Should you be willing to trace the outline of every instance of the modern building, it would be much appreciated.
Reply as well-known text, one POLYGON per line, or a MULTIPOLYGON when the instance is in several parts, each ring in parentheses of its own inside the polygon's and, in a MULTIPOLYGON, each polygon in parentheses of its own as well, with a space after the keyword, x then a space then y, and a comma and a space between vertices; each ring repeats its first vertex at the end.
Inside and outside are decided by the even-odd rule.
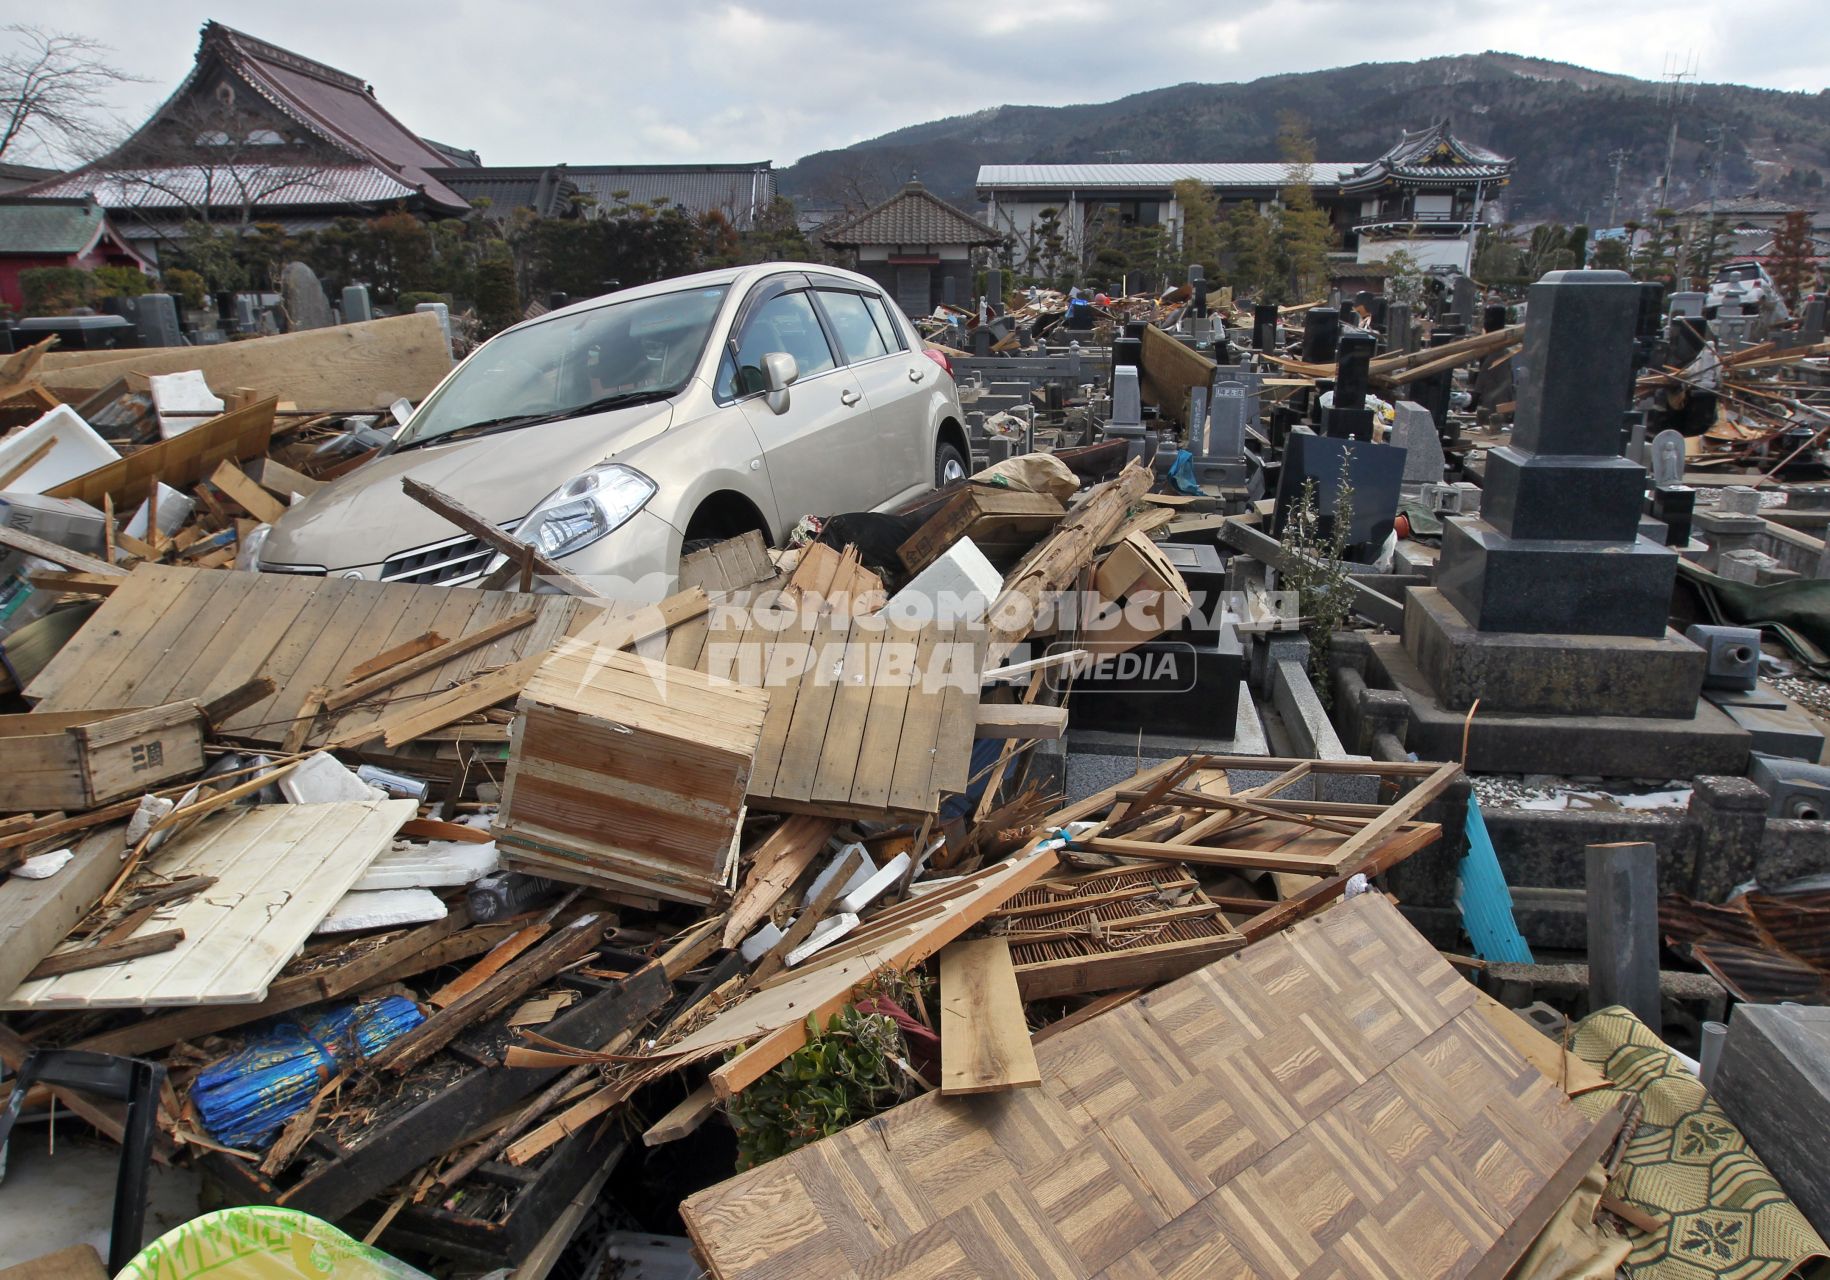
POLYGON ((435 177, 473 202, 486 197, 490 202, 486 215, 496 219, 506 218, 514 209, 527 208, 544 217, 560 217, 579 210, 607 214, 624 205, 672 206, 696 217, 718 211, 739 231, 751 229, 775 197, 775 178, 771 161, 734 164, 627 165, 559 165, 520 167, 467 166, 434 170, 435 177))
MULTIPOLYGON (((1486 216, 1494 196, 1509 180, 1514 162, 1454 137, 1445 122, 1403 136, 1386 153, 1369 162, 1317 162, 1311 166, 1311 184, 1318 206, 1327 212, 1346 260, 1371 264, 1402 247, 1425 265, 1468 270, 1475 229, 1486 216)), ((1015 242, 1019 260, 1032 256, 1039 238, 1053 232, 1067 257, 1082 261, 1106 226, 1164 226, 1176 237, 1182 215, 1172 191, 1178 181, 1197 180, 1215 193, 1224 213, 1244 201, 1267 213, 1278 203, 1287 178, 1284 164, 1272 162, 1166 162, 1160 163, 988 165, 980 167, 976 193, 986 204, 984 222, 1015 242)))
POLYGON ((895 196, 854 216, 826 226, 819 235, 823 243, 836 250, 849 251, 854 269, 880 283, 910 316, 929 315, 939 304, 971 305, 974 277, 972 250, 1001 243, 1004 235, 926 190, 920 182, 912 179, 895 196))
POLYGON ((100 207, 86 198, 35 199, 0 196, 0 302, 18 311, 25 306, 19 273, 42 267, 69 267, 88 270, 107 265, 126 266, 149 272, 151 264, 120 234, 100 207))
POLYGON ((122 146, 96 162, 27 189, 27 195, 96 198, 126 235, 155 256, 159 242, 177 237, 186 222, 204 221, 236 230, 263 221, 296 232, 325 228, 339 216, 373 216, 399 207, 428 216, 466 216, 469 202, 433 174, 451 165, 454 156, 418 137, 382 106, 370 85, 352 75, 211 21, 204 25, 193 68, 178 88, 122 146))

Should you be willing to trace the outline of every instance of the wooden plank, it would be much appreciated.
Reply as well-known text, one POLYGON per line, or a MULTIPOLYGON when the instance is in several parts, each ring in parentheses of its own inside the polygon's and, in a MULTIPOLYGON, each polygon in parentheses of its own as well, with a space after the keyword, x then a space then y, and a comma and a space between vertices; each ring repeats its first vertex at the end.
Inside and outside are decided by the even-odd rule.
POLYGON ((74 846, 72 861, 53 877, 34 880, 12 875, 0 881, 0 990, 13 991, 34 966, 53 950, 99 900, 117 873, 125 846, 122 826, 90 834, 74 846))
POLYGON ((884 636, 885 649, 878 662, 861 741, 857 768, 852 785, 850 803, 861 808, 883 809, 888 807, 906 709, 920 647, 920 633, 893 627, 884 636))
POLYGON ((350 686, 410 659, 436 649, 447 643, 447 638, 434 631, 427 631, 410 640, 394 646, 356 665, 344 674, 343 685, 350 686))
POLYGON ((96 945, 55 953, 40 961, 26 976, 27 980, 45 979, 127 961, 172 950, 184 939, 184 933, 180 928, 147 933, 113 942, 104 941, 96 945))
POLYGON ((999 937, 970 941, 956 941, 940 953, 940 1027, 942 1059, 939 1089, 943 1095, 974 1094, 1040 1086, 1042 1078, 1027 1026, 1008 942, 999 937))
POLYGON ((333 804, 261 806, 220 817, 170 841, 156 856, 156 870, 166 877, 209 875, 217 879, 211 890, 178 906, 165 926, 183 930, 185 939, 172 951, 94 970, 20 984, 0 1006, 8 1009, 123 1008, 210 1003, 249 1003, 264 999, 270 982, 329 909, 358 878, 417 807, 411 800, 333 804))
POLYGON ((104 578, 125 578, 128 570, 0 523, 0 546, 59 565, 65 569, 104 578))
POLYGON ((526 610, 433 648, 401 659, 364 679, 360 679, 335 692, 324 701, 326 711, 335 711, 371 697, 380 692, 424 672, 430 671, 464 654, 528 626, 538 618, 538 610, 526 610))
POLYGON ((975 629, 962 621, 955 624, 948 642, 941 712, 932 757, 929 786, 937 805, 943 795, 965 794, 970 784, 974 729, 980 698, 980 676, 985 650, 975 629))
POLYGON ((552 585, 569 594, 591 598, 597 597, 599 593, 534 547, 507 534, 460 502, 408 476, 402 480, 402 487, 408 496, 500 553, 512 557, 530 557, 538 573, 552 585))
POLYGON ((879 664, 892 631, 854 626, 845 649, 838 685, 832 700, 823 744, 808 799, 818 802, 849 802, 861 760, 860 751, 879 664))
POLYGON ((936 623, 924 627, 917 650, 915 673, 911 681, 890 782, 888 804, 891 809, 924 813, 936 811, 938 798, 931 785, 934 752, 944 703, 944 690, 937 682, 941 675, 937 670, 944 646, 950 642, 936 623))
MULTIPOLYGON (((95 706, 129 706, 139 701, 138 688, 170 661, 184 661, 211 637, 198 633, 186 641, 193 623, 217 592, 237 594, 247 586, 232 574, 143 566, 134 571, 133 580, 146 579, 150 590, 142 597, 131 580, 125 590, 109 599, 78 635, 78 640, 59 654, 41 676, 56 684, 59 675, 80 658, 86 659, 72 675, 68 685, 54 689, 38 704, 41 710, 72 710, 95 706), (87 632, 99 626, 105 631, 118 628, 115 646, 92 655, 77 648, 87 632)), ((37 693, 39 681, 27 693, 37 693)))
POLYGON ((764 722, 749 780, 750 796, 765 799, 772 794, 787 738, 793 723, 796 704, 805 684, 806 674, 812 662, 812 643, 819 627, 826 624, 824 616, 809 616, 809 610, 804 606, 797 609, 787 627, 780 632, 770 650, 763 675, 764 687, 770 690, 770 707, 764 722))
POLYGON ((1067 707, 1036 704, 1002 703, 979 703, 973 732, 976 738, 1047 740, 1059 739, 1066 731, 1067 707))
POLYGON ((795 813, 785 818, 747 855, 751 867, 726 914, 722 934, 722 946, 732 950, 771 909, 792 884, 796 882, 830 838, 837 824, 833 819, 795 813))
POLYGON ((451 355, 443 331, 432 314, 412 314, 208 346, 114 352, 53 354, 46 359, 44 375, 50 385, 83 390, 98 390, 126 373, 163 374, 199 369, 212 387, 251 386, 281 389, 297 404, 350 410, 385 409, 399 397, 418 402, 451 370, 451 355))
POLYGON ((209 482, 226 494, 257 520, 271 524, 285 514, 286 507, 247 476, 235 462, 224 459, 208 477, 209 482))
MULTIPOLYGON (((823 613, 811 643, 809 667, 802 677, 790 727, 783 743, 780 765, 766 794, 775 799, 804 801, 810 798, 823 760, 823 748, 835 699, 843 677, 848 647, 850 617, 836 610, 823 613)), ((842 771, 849 775, 855 766, 855 759, 842 762, 842 771)), ((759 793, 753 784, 752 794, 759 793)))
POLYGON ((159 482, 186 492, 201 482, 224 459, 243 460, 265 454, 270 447, 277 399, 273 398, 221 415, 178 436, 147 447, 49 490, 49 496, 80 499, 98 507, 110 499, 117 511, 128 511, 155 493, 159 482))

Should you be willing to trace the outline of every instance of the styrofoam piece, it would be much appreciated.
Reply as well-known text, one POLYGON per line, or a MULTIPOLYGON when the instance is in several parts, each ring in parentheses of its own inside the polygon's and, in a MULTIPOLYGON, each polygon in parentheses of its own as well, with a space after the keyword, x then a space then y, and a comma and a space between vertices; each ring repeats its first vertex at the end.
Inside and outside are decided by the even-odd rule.
POLYGON ((802 899, 802 905, 810 904, 817 899, 845 860, 848 853, 854 850, 858 853, 860 859, 857 870, 852 873, 841 888, 839 896, 852 892, 877 872, 877 868, 862 844, 853 843, 843 847, 826 865, 808 888, 802 899))
POLYGON ((374 891, 352 891, 345 894, 313 931, 314 934, 338 933, 435 921, 444 918, 448 910, 437 895, 422 887, 374 891))
POLYGON ((210 390, 204 375, 199 369, 169 374, 149 376, 148 380, 151 398, 158 418, 162 438, 169 439, 201 425, 224 412, 227 404, 210 390))
POLYGON ((740 955, 745 963, 754 963, 781 941, 784 935, 783 931, 771 922, 766 921, 739 945, 740 955))
POLYGON ((890 889, 908 869, 910 862, 909 854, 905 852, 897 855, 863 883, 840 898, 836 910, 841 913, 857 913, 890 889))
POLYGON ((11 475, 17 466, 26 468, 7 482, 8 491, 39 494, 119 459, 120 454, 67 405, 59 405, 31 424, 0 441, 0 475, 11 475), (29 466, 24 466, 48 440, 54 442, 47 453, 29 466))
POLYGON ((882 612, 892 620, 918 623, 938 619, 948 621, 978 621, 1002 592, 1004 577, 970 538, 961 538, 919 573, 888 601, 882 612))
MULTIPOLYGON (((160 533, 167 537, 173 536, 190 518, 196 507, 196 499, 161 482, 158 486, 157 510, 160 533)), ((123 530, 130 536, 144 541, 147 536, 150 502, 143 501, 123 530)))
POLYGON ((461 842, 437 842, 424 844, 402 844, 379 856, 351 891, 374 891, 391 889, 452 887, 470 884, 499 869, 500 859, 496 845, 461 842))
POLYGON ((385 793, 363 781, 353 772, 327 753, 320 752, 308 757, 276 784, 287 801, 294 804, 308 804, 378 800, 387 798, 385 793))
POLYGON ((794 967, 856 929, 860 922, 860 917, 853 913, 839 913, 820 921, 814 928, 806 941, 788 955, 785 962, 788 967, 794 967))
POLYGON ((125 838, 129 847, 138 843, 155 823, 173 811, 177 802, 167 798, 151 795, 143 795, 129 822, 125 838))
POLYGON ((73 858, 73 850, 66 848, 37 855, 27 859, 13 869, 12 874, 25 879, 46 879, 60 872, 73 858))

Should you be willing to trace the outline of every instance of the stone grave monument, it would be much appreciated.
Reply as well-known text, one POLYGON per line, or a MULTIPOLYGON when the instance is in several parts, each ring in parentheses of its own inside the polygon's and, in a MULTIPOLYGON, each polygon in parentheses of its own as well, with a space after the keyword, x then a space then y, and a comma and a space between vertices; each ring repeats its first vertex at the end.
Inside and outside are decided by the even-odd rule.
POLYGON ((1458 759, 1471 706, 1479 701, 1468 735, 1467 765, 1475 771, 1679 777, 1703 773, 1739 774, 1747 762, 1749 735, 1700 696, 1707 655, 1667 626, 1678 556, 1638 533, 1646 481, 1645 469, 1618 454, 1640 290, 1623 271, 1558 271, 1531 286, 1516 422, 1510 445, 1490 452, 1480 515, 1446 518, 1434 587, 1408 589, 1402 639, 1375 638, 1370 648, 1387 679, 1404 694, 1411 710, 1407 746, 1423 758, 1458 759))

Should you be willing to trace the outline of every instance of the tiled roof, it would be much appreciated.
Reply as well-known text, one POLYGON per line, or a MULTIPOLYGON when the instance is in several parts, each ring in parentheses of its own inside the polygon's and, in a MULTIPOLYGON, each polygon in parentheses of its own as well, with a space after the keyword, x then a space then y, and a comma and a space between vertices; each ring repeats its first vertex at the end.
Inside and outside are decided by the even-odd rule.
POLYGON ((543 218, 559 216, 579 188, 567 178, 565 166, 530 166, 526 167, 471 167, 434 170, 434 175, 469 202, 486 197, 490 202, 489 217, 502 220, 515 210, 527 207, 543 218))
MULTIPOLYGON (((1042 164, 982 165, 975 185, 981 193, 1026 188, 1049 190, 1167 189, 1176 182, 1191 179, 1215 188, 1277 188, 1284 184, 1286 169, 1282 163, 1270 162, 1210 163, 1196 162, 1112 164, 1042 164)), ((1332 185, 1359 166, 1355 163, 1319 162, 1312 166, 1315 185, 1332 185)))
POLYGON ((896 196, 822 232, 821 240, 831 246, 943 244, 964 245, 996 244, 1002 239, 1001 234, 927 191, 919 182, 910 181, 896 196))
POLYGON ((1445 120, 1422 130, 1403 132, 1398 142, 1380 157, 1341 179, 1342 187, 1349 190, 1377 185, 1391 178, 1427 182, 1458 182, 1495 181, 1508 177, 1513 167, 1513 160, 1453 136, 1445 120))
POLYGON ((413 196, 416 191, 389 173, 371 164, 353 163, 339 166, 270 164, 237 166, 213 171, 200 166, 126 169, 118 171, 77 171, 33 189, 32 195, 92 196, 107 209, 173 209, 202 204, 207 194, 211 208, 239 208, 246 192, 258 194, 257 209, 359 204, 383 204, 413 196))
POLYGON ((102 234, 105 227, 105 215, 95 204, 80 200, 42 200, 22 201, 0 200, 0 254, 77 255, 86 252, 102 234))
POLYGON ((651 204, 663 201, 699 216, 715 210, 725 213, 739 230, 753 226, 755 217, 775 196, 775 184, 771 161, 721 165, 564 165, 564 176, 580 193, 593 196, 606 211, 619 204, 651 204))
MULTIPOLYGON (((215 59, 273 107, 321 142, 349 156, 351 164, 298 166, 315 172, 314 193, 297 199, 299 183, 261 204, 374 203, 418 197, 445 213, 467 213, 468 203, 429 172, 449 165, 451 159, 408 130, 379 104, 369 86, 352 75, 213 22, 205 24, 194 67, 166 106, 179 102, 193 89, 203 68, 215 59)), ((29 189, 32 195, 94 191, 105 207, 157 206, 161 196, 148 190, 148 182, 129 182, 118 188, 106 159, 29 189), (116 201, 129 188, 135 189, 141 198, 116 201)), ((178 170, 138 169, 153 183, 164 187, 178 170)), ((205 185, 205 169, 196 166, 189 191, 198 199, 205 185)), ((211 199, 212 204, 240 204, 239 195, 211 199)), ((132 175, 135 166, 119 166, 120 171, 132 175)), ((257 166, 269 172, 286 166, 257 166)), ((161 117, 157 112, 141 133, 161 117)))
MULTIPOLYGON (((1740 196, 1719 199, 1714 202, 1713 211, 1717 217, 1732 217, 1750 215, 1782 216, 1794 212, 1811 212, 1810 206, 1791 201, 1753 196, 1740 196)), ((1679 211, 1685 216, 1708 216, 1711 212, 1711 204, 1707 201, 1699 201, 1679 211)))

